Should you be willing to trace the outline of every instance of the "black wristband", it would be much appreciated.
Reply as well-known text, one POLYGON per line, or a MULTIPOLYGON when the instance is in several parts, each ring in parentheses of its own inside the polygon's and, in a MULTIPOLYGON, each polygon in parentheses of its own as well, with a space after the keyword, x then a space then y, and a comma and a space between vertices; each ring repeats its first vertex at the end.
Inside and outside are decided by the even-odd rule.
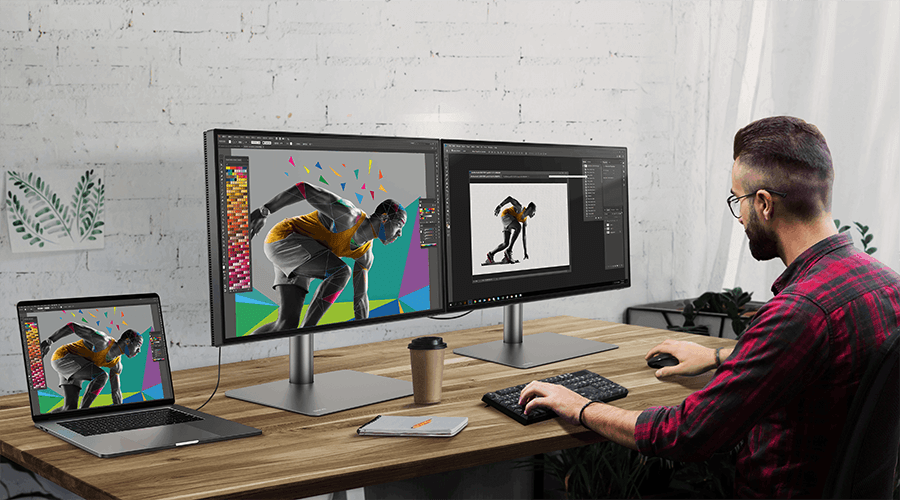
POLYGON ((720 353, 720 352, 722 348, 720 347, 715 350, 715 363, 717 369, 721 364, 720 353))
POLYGON ((579 421, 580 425, 586 428, 587 428, 583 420, 583 415, 586 408, 592 404, 597 403, 599 402, 597 401, 589 401, 584 405, 580 411, 579 416, 579 421))

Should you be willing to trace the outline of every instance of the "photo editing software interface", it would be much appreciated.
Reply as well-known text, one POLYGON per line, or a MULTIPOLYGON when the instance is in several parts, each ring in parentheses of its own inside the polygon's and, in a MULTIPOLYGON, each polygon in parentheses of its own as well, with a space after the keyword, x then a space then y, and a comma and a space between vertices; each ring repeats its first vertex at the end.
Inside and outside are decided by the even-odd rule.
POLYGON ((18 313, 26 362, 26 375, 33 415, 88 409, 120 404, 125 405, 175 397, 170 393, 171 375, 168 370, 166 341, 157 301, 136 298, 103 305, 94 301, 86 302, 68 301, 58 303, 20 304, 18 313), (122 339, 127 339, 128 348, 115 350, 114 345, 126 343, 122 339))
POLYGON ((442 144, 445 179, 444 214, 446 227, 448 310, 505 305, 533 300, 626 287, 630 281, 627 187, 627 150, 623 147, 579 146, 444 140, 442 144))
POLYGON ((444 308, 439 201, 441 193, 439 140, 426 139, 228 130, 209 130, 205 135, 207 161, 213 344, 218 345, 296 334, 297 328, 330 329, 442 312, 444 308), (272 209, 255 235, 250 231, 264 204, 272 209), (280 322, 281 307, 302 310, 300 318, 280 322))

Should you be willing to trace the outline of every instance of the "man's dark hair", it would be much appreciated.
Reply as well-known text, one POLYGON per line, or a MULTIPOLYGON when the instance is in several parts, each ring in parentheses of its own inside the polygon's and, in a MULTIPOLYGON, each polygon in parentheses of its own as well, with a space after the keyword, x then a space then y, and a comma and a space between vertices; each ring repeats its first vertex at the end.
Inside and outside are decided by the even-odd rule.
POLYGON ((388 220, 396 220, 401 219, 405 225, 407 218, 407 214, 402 205, 391 199, 386 199, 377 206, 372 216, 387 215, 388 220))
POLYGON ((525 211, 527 211, 530 209, 536 209, 536 206, 534 202, 529 202, 529 203, 526 207, 525 211))
POLYGON ((142 344, 142 336, 131 329, 126 329, 121 335, 119 341, 124 341, 130 339, 134 341, 141 342, 142 344))
POLYGON ((786 116, 776 116, 762 119, 751 123, 737 132, 734 138, 733 158, 750 167, 762 177, 758 185, 742 185, 748 194, 763 188, 786 193, 787 197, 778 199, 788 213, 802 220, 809 220, 823 212, 830 212, 833 180, 834 175, 830 151, 823 136, 816 126, 797 118, 786 116))

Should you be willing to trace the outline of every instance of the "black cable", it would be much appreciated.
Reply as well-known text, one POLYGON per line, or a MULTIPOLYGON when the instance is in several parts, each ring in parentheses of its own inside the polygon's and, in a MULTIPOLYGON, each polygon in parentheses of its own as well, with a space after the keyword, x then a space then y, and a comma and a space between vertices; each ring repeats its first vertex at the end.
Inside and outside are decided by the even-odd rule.
POLYGON ((206 405, 212 398, 216 392, 219 386, 221 371, 221 347, 218 347, 219 352, 218 355, 218 365, 217 382, 215 387, 212 393, 209 397, 206 402, 205 402, 199 407, 195 409, 198 411, 206 405))
POLYGON ((450 317, 445 317, 429 316, 429 319, 438 320, 452 320, 460 318, 465 316, 473 312, 475 310, 470 310, 466 312, 456 316, 450 317))

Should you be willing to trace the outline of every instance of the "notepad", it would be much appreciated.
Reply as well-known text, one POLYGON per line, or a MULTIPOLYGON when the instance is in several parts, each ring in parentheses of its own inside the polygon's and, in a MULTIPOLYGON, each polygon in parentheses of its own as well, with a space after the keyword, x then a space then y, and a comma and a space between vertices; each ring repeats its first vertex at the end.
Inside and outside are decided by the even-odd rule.
POLYGON ((380 415, 357 429, 358 435, 371 436, 411 436, 434 437, 452 437, 459 433, 468 423, 468 417, 405 416, 391 416, 380 415))

